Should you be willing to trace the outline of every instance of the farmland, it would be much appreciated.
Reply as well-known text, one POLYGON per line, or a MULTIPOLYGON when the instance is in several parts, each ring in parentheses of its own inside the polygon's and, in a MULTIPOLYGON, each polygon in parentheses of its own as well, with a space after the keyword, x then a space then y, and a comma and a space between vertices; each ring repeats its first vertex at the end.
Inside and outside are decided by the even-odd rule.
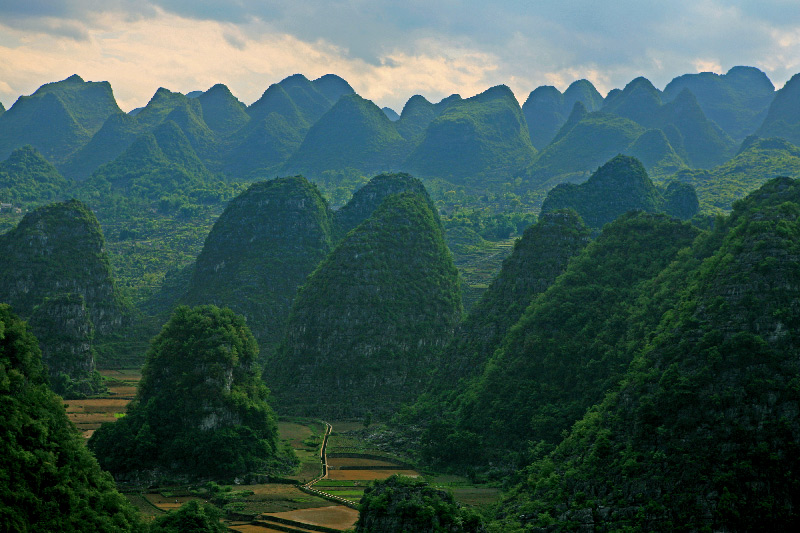
MULTIPOLYGON (((175 509, 192 500, 212 503, 223 509, 228 517, 225 521, 231 529, 240 533, 282 531, 281 527, 292 527, 302 532, 303 524, 342 530, 353 527, 358 517, 358 510, 301 490, 301 485, 319 477, 322 472, 320 449, 325 431, 325 423, 316 419, 290 418, 278 421, 280 440, 292 447, 300 462, 295 471, 278 482, 224 486, 221 491, 212 494, 203 486, 166 486, 144 491, 129 492, 126 496, 145 516, 151 518, 175 509), (278 529, 272 529, 269 524, 276 525, 278 529)), ((356 506, 371 481, 385 479, 395 474, 418 478, 424 475, 411 467, 409 458, 375 448, 362 437, 363 423, 353 421, 334 421, 328 444, 328 475, 312 486, 316 490, 356 506)), ((134 397, 141 373, 138 369, 101 370, 109 392, 101 397, 66 401, 68 416, 87 439, 103 422, 113 422, 125 415, 127 405, 134 397)), ((424 476, 436 487, 450 491, 464 505, 481 506, 494 503, 499 496, 499 489, 475 486, 466 479, 456 476, 424 476)))

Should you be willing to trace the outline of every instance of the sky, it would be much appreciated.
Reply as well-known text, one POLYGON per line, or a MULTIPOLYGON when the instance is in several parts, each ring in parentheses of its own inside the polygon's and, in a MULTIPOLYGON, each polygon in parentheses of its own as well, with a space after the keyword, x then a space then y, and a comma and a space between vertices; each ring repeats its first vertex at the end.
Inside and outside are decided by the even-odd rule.
POLYGON ((110 81, 120 107, 126 111, 145 105, 159 87, 186 93, 224 83, 246 105, 256 101, 269 85, 297 72, 314 79, 330 72, 345 78, 360 95, 399 112, 409 97, 419 93, 434 102, 455 92, 467 98, 497 84, 508 84, 522 104, 531 90, 541 85, 553 85, 563 91, 572 81, 586 77, 604 94, 643 75, 661 89, 676 75, 707 71, 723 74, 737 64, 761 68, 779 88, 800 69, 800 10, 796 0, 509 0, 501 1, 447 0, 0 0, 0 100, 8 109, 20 95, 30 94, 43 84, 77 74, 88 81, 110 81))

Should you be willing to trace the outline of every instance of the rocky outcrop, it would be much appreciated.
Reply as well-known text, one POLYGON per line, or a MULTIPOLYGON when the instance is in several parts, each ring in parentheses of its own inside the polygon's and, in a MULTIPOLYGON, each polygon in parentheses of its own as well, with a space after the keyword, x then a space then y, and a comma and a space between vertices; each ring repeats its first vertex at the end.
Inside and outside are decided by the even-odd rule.
POLYGON ((35 308, 30 320, 31 330, 37 338, 42 352, 42 361, 48 371, 52 389, 64 398, 78 398, 104 391, 101 378, 96 371, 94 350, 92 345, 94 330, 83 297, 77 294, 61 294, 46 299, 35 308))

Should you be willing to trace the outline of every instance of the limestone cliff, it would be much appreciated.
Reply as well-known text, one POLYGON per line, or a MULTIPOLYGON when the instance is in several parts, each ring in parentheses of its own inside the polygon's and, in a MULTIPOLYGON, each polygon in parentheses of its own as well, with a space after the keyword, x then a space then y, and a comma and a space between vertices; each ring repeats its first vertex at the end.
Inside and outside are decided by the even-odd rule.
POLYGON ((94 330, 83 297, 78 294, 60 294, 44 300, 40 305, 36 306, 30 320, 30 328, 37 338, 42 352, 42 361, 49 373, 51 388, 65 398, 78 398, 104 391, 101 378, 96 371, 94 349, 92 345, 94 330))

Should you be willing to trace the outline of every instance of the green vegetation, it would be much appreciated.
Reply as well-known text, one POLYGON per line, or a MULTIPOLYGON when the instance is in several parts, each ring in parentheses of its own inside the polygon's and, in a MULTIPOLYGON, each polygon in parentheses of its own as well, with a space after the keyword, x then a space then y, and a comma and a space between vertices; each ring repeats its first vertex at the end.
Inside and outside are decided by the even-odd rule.
POLYGON ((461 101, 461 97, 454 94, 442 100, 436 104, 430 102, 420 95, 414 95, 407 101, 402 111, 400 119, 395 123, 397 130, 405 139, 413 141, 419 141, 432 121, 448 108, 450 105, 461 101))
POLYGON ((211 186, 214 179, 196 154, 188 139, 179 126, 174 121, 167 121, 161 125, 152 133, 148 133, 140 137, 115 160, 100 167, 85 184, 84 188, 105 195, 112 193, 120 193, 127 197, 141 197, 155 200, 164 195, 196 190, 211 186))
POLYGON ((0 301, 11 304, 15 311, 25 317, 30 317, 34 308, 48 297, 67 292, 82 295, 89 312, 90 318, 99 335, 109 334, 123 325, 130 310, 116 288, 110 268, 103 236, 96 218, 86 205, 76 200, 50 204, 27 214, 16 228, 0 237, 0 254, 4 259, 0 266, 0 301))
POLYGON ((573 82, 562 95, 554 86, 541 86, 530 93, 522 108, 529 129, 531 141, 534 147, 539 150, 544 149, 553 139, 565 123, 579 101, 583 109, 591 112, 600 110, 603 99, 594 86, 586 79, 573 82))
POLYGON ((619 155, 602 166, 585 182, 579 185, 569 184, 561 184, 551 189, 542 205, 543 213, 565 208, 575 209, 590 228, 599 229, 624 213, 634 210, 641 210, 647 212, 662 212, 668 208, 676 210, 670 213, 688 219, 697 213, 697 199, 692 200, 692 189, 677 185, 672 187, 668 202, 659 190, 654 186, 642 164, 635 158, 619 155))
POLYGON ((470 183, 479 178, 484 182, 514 175, 532 163, 536 150, 531 144, 526 122, 518 103, 510 89, 505 86, 496 86, 474 97, 452 103, 431 122, 419 144, 408 157, 403 166, 421 177, 440 177, 456 183, 470 183))
POLYGON ((275 416, 267 402, 269 393, 261 379, 261 372, 257 364, 257 344, 242 318, 228 309, 206 306, 191 308, 182 306, 177 308, 162 330, 151 343, 135 399, 128 407, 127 415, 116 422, 104 424, 92 436, 88 444, 102 464, 120 479, 145 479, 175 476, 190 478, 213 477, 229 479, 249 472, 280 469, 295 462, 289 451, 279 449, 275 416))
POLYGON ((680 249, 689 245, 698 233, 693 227, 661 215, 640 213, 624 215, 605 227, 602 234, 570 262, 565 272, 543 293, 532 301, 520 319, 509 331, 480 376, 460 388, 460 393, 452 399, 448 408, 428 429, 421 442, 421 452, 426 459, 435 463, 476 465, 493 463, 494 475, 508 475, 528 458, 530 443, 557 444, 562 433, 619 380, 630 360, 627 351, 629 319, 638 290, 673 260, 680 249))
POLYGON ((449 339, 462 314, 458 275, 444 241, 441 223, 428 197, 413 193, 389 195, 374 213, 345 237, 314 272, 299 292, 292 308, 286 337, 275 357, 268 361, 265 378, 275 394, 282 412, 331 416, 364 416, 370 409, 376 417, 382 417, 421 391, 429 373, 438 363, 438 352, 449 339))
POLYGON ((85 446, 81 437, 67 418, 62 400, 49 389, 36 338, 28 331, 25 323, 12 313, 8 305, 0 305, 0 410, 4 414, 0 419, 0 480, 0 530, 9 531, 146 531, 135 510, 117 490, 111 477, 100 468, 85 446))
POLYGON ((187 532, 198 533, 224 533, 229 531, 228 527, 220 521, 223 513, 211 504, 200 504, 197 500, 191 500, 178 509, 156 517, 150 527, 150 533, 183 533, 187 532))
POLYGON ((442 363, 431 382, 433 390, 450 390, 460 379, 468 378, 480 373, 486 361, 499 346, 506 333, 518 320, 533 299, 539 294, 545 291, 566 268, 568 261, 582 250, 589 240, 589 231, 575 212, 566 210, 544 214, 537 223, 529 227, 515 244, 511 255, 504 261, 500 272, 460 326, 455 338, 449 343, 442 356, 442 363))
POLYGON ((298 288, 332 248, 332 213, 317 188, 302 176, 255 183, 230 202, 211 230, 193 268, 188 288, 180 302, 192 305, 209 304, 228 307, 246 317, 249 327, 265 351, 269 351, 283 336, 290 307, 298 288))
POLYGON ((646 128, 655 128, 664 130, 673 148, 695 167, 710 168, 723 162, 731 156, 734 148, 734 141, 713 122, 706 117, 692 92, 684 87, 671 101, 664 103, 660 92, 645 78, 639 77, 630 82, 623 90, 609 95, 604 102, 603 111, 627 118, 646 128))
POLYGON ((472 532, 476 533, 485 531, 480 517, 474 513, 460 507, 449 493, 429 487, 424 481, 394 475, 384 481, 377 481, 365 490, 362 498, 359 518, 355 529, 356 533, 377 532, 393 533, 454 532, 462 533, 472 532))
POLYGON ((13 204, 17 206, 31 203, 40 204, 62 199, 65 195, 70 182, 61 176, 55 168, 33 146, 27 145, 16 150, 4 161, 0 165, 0 202, 13 204))
POLYGON ((70 154, 88 142, 92 135, 98 130, 108 117, 121 112, 114 99, 109 82, 85 82, 76 74, 62 81, 46 84, 29 96, 21 96, 10 109, 0 116, 0 160, 6 158, 13 150, 31 144, 51 161, 57 163, 63 162, 70 154))
POLYGON ((408 151, 408 145, 398 132, 395 126, 375 104, 353 93, 343 97, 310 128, 301 145, 283 168, 284 172, 299 173, 314 177, 324 171, 351 168, 360 170, 367 173, 392 169, 404 158, 408 151))
POLYGON ((779 90, 775 94, 763 123, 755 134, 761 137, 780 137, 796 145, 800 145, 800 108, 797 104, 800 87, 800 75, 796 74, 779 90))
POLYGON ((634 359, 619 387, 613 387, 602 402, 587 412, 553 452, 540 458, 527 469, 528 477, 515 498, 507 503, 516 510, 508 515, 506 530, 521 519, 529 527, 548 525, 549 530, 567 530, 601 524, 604 529, 672 530, 676 528, 720 530, 785 529, 797 521, 797 441, 797 412, 787 408, 797 402, 796 326, 797 271, 790 257, 799 252, 800 187, 795 180, 774 179, 734 206, 733 213, 665 270, 654 285, 640 294, 644 309, 653 304, 648 295, 661 300, 658 326, 643 330, 638 342, 627 349, 634 359))
POLYGON ((196 98, 201 105, 203 120, 211 130, 220 136, 226 136, 235 132, 250 120, 246 112, 246 106, 239 101, 230 91, 226 85, 216 84, 196 98))
POLYGON ((95 368, 94 329, 83 297, 79 294, 60 294, 47 298, 35 307, 30 320, 31 329, 39 341, 42 354, 42 361, 48 372, 52 389, 66 399, 80 398, 107 391, 101 377, 95 368))
POLYGON ((756 68, 737 66, 732 68, 725 74, 721 75, 711 72, 705 72, 694 74, 686 74, 675 78, 665 88, 663 94, 664 101, 670 101, 677 97, 684 88, 691 91, 706 116, 717 124, 735 140, 740 141, 757 129, 763 121, 770 103, 775 95, 775 88, 764 72, 756 68))
POLYGON ((627 153, 640 160, 645 167, 652 176, 668 175, 688 167, 686 163, 675 151, 663 131, 659 129, 650 129, 641 134, 625 151, 627 153))
POLYGON ((682 182, 694 185, 702 210, 711 213, 729 210, 735 201, 744 197, 772 178, 779 176, 800 177, 800 148, 782 139, 776 138, 762 139, 750 137, 743 142, 739 152, 733 159, 711 170, 686 170, 678 173, 673 177, 682 182))
MULTIPOLYGON (((352 433, 332 435, 328 450, 411 454, 425 464, 514 489, 497 510, 493 530, 784 530, 797 521, 798 398, 796 351, 800 185, 784 176, 800 176, 798 77, 778 92, 758 69, 736 67, 723 76, 707 73, 677 77, 662 93, 642 77, 602 99, 589 81, 577 81, 562 94, 550 86, 535 90, 521 110, 509 88, 500 85, 467 100, 454 95, 436 104, 412 96, 396 122, 334 75, 311 81, 297 74, 269 87, 260 100, 247 108, 222 84, 188 96, 159 88, 147 106, 127 115, 118 110, 108 83, 87 83, 76 76, 47 85, 0 114, 0 219, 0 299, 29 322, 41 348, 5 306, 0 309, 0 355, 12 354, 0 377, 3 423, 0 529, 71 530, 86 516, 86 530, 141 529, 131 510, 76 440, 46 382, 65 397, 78 398, 103 390, 94 366, 138 365, 148 352, 142 385, 127 414, 109 411, 118 421, 97 431, 90 445, 120 479, 140 485, 167 479, 278 479, 298 462, 285 448, 294 445, 304 464, 291 479, 310 479, 319 473, 320 428, 295 428, 286 445, 279 442, 266 383, 275 388, 276 406, 283 412, 351 418, 352 433), (313 178, 264 179, 298 168, 313 178), (425 182, 395 170, 415 169, 425 182), (697 227, 655 213, 661 212, 694 222, 697 227), (462 321, 462 298, 472 312, 462 321)), ((446 528, 440 520, 461 513, 422 496, 418 486, 374 490, 370 504, 390 529, 410 513, 446 528)), ((208 490, 228 514, 251 515, 281 506, 259 500, 260 494, 208 490)), ((194 504, 165 517, 161 528, 218 526, 214 512, 194 504)), ((352 485, 339 493, 357 499, 361 488, 352 485)))
POLYGON ((343 237, 349 232, 371 216, 387 196, 407 192, 412 192, 427 197, 427 192, 422 182, 406 173, 385 173, 374 177, 365 185, 357 190, 352 196, 349 202, 335 213, 336 232, 339 239, 343 237))
POLYGON ((588 114, 574 124, 567 122, 555 140, 541 152, 528 172, 532 181, 544 187, 566 181, 583 181, 591 171, 618 154, 625 151, 645 130, 633 121, 622 117, 605 113, 596 112, 588 114))

